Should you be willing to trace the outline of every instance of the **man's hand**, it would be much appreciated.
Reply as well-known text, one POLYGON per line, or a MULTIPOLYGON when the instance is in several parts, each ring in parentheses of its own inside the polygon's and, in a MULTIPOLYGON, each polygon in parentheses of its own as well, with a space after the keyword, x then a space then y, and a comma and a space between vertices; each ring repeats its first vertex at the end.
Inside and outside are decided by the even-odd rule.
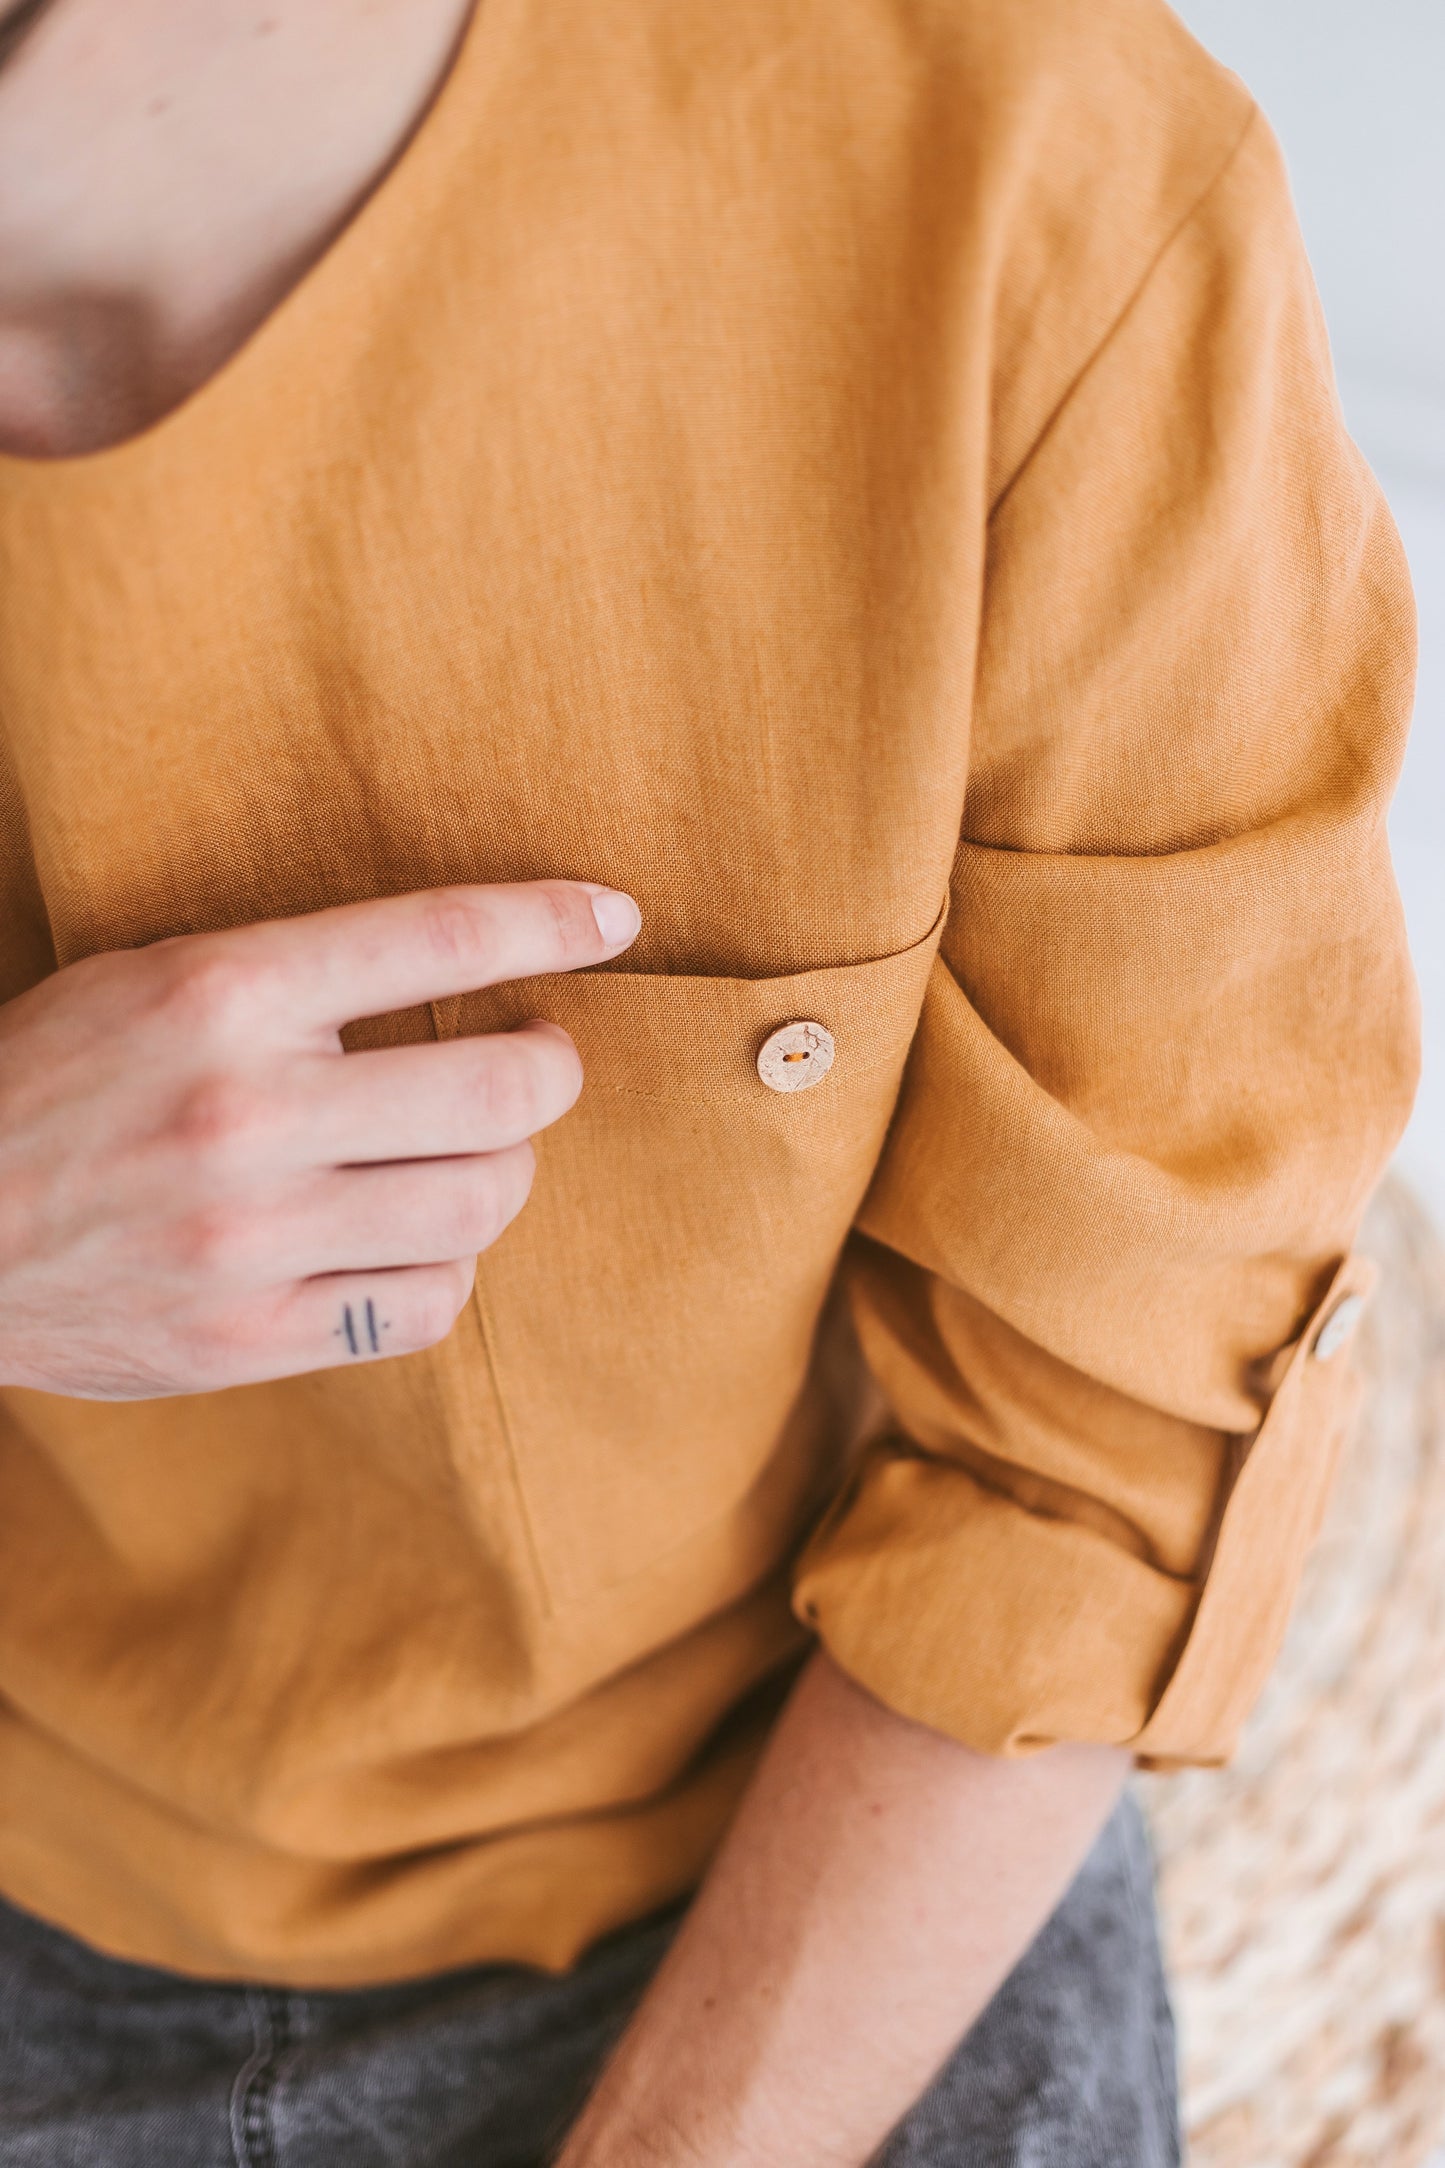
POLYGON ((544 882, 430 891, 91 958, 64 969, 0 1010, 0 1383, 113 1400, 210 1390, 419 1349, 444 1338, 470 1295, 476 1259, 524 1205, 534 1165, 528 1138, 571 1108, 582 1085, 577 1050, 562 1029, 540 1021, 506 1034, 344 1055, 338 1033, 346 1022, 515 978, 574 969, 619 954, 639 930, 632 900, 588 883, 544 882))
POLYGON ((1062 1896, 1112 1807, 1130 1764, 1128 1754, 1107 1746, 1063 1746, 1019 1760, 992 1760, 886 1710, 821 1655, 814 1658, 783 1715, 739 1814, 673 1946, 562 2153, 558 2168, 861 2168, 922 2092, 1062 1896))

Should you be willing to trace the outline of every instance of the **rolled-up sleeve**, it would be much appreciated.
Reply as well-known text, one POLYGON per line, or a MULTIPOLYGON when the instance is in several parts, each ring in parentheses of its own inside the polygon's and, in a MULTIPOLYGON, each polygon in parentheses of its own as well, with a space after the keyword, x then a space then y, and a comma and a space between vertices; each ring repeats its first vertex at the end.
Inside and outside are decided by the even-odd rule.
POLYGON ((1015 1754, 1063 1740, 1110 1740, 1155 1763, 1223 1761, 1273 1659, 1357 1391, 1348 1342, 1371 1272, 1351 1251, 1363 1208, 1406 1119, 1417 1073, 1417 1008, 1384 830, 1412 698, 1414 611, 1390 516, 1341 423, 1320 316, 1274 141, 1256 118, 1223 173, 1168 240, 992 510, 967 801, 947 923, 893 1126, 844 1262, 860 1343, 890 1413, 799 1563, 795 1603, 841 1666, 888 1704, 983 1751, 1015 1754))

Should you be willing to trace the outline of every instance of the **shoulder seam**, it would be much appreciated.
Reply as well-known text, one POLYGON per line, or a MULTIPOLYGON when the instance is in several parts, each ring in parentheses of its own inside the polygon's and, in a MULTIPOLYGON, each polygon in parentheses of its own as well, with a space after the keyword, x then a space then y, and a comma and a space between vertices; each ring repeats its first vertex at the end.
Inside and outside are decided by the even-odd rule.
POLYGON ((1113 319, 1070 379, 1023 454, 990 503, 986 519, 991 522, 1030 465, 1073 398, 1080 385, 1100 359, 1147 288, 1162 261, 1226 177, 1261 115, 1259 106, 1251 100, 1243 126, 1216 171, 1161 240, 1113 319))

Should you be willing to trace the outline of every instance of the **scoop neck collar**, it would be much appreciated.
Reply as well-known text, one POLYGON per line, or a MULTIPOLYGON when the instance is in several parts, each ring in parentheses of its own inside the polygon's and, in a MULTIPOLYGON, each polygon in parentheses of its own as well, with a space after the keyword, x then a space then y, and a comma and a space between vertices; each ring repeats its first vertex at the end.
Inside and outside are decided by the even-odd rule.
POLYGON ((505 10, 507 0, 474 0, 442 77, 402 145, 316 259, 223 362, 180 401, 142 429, 94 450, 53 456, 0 451, 0 486, 56 491, 118 481, 199 440, 250 383, 278 360, 311 320, 344 291, 348 280, 392 229, 405 221, 408 204, 445 156, 471 101, 472 86, 486 65, 498 13, 505 10))

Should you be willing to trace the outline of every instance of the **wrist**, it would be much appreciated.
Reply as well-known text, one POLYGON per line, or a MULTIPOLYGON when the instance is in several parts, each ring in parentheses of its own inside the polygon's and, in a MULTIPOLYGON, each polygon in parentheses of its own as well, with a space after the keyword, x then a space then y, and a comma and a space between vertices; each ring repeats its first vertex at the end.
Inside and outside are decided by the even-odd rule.
POLYGON ((861 2163, 820 2151, 816 2144, 794 2147, 755 2145, 734 2135, 689 2128, 678 2122, 651 2116, 637 2120, 615 2120, 610 2117, 590 2130, 575 2130, 556 2159, 553 2168, 861 2168, 861 2163))
POLYGON ((684 2105, 676 2102, 677 2085, 664 2082, 660 2073, 651 2084, 607 2071, 567 2138, 553 2168, 863 2168, 864 2151, 839 2141, 825 2114, 806 2115, 796 2097, 785 2104, 776 2098, 748 2100, 746 2085, 710 2089, 705 2057, 684 2105))
POLYGON ((709 2153, 699 2142, 699 2135, 674 2118, 652 2114, 631 2115, 614 2111, 594 2099, 568 2137, 553 2168, 717 2168, 724 2160, 729 2168, 763 2168, 760 2159, 731 2147, 709 2153))
POLYGON ((672 2126, 629 2124, 602 2129, 579 2139, 569 2139, 553 2168, 712 2168, 725 2159, 729 2168, 763 2168, 750 2157, 733 2154, 708 2156, 698 2151, 690 2138, 672 2126))

